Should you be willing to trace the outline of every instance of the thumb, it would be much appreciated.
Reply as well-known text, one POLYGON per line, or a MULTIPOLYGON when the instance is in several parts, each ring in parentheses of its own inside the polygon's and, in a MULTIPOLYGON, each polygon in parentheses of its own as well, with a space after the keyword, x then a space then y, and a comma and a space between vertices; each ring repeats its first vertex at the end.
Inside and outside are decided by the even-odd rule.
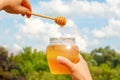
POLYGON ((73 63, 68 59, 64 57, 60 56, 59 57, 58 55, 57 60, 60 64, 62 64, 66 66, 72 71, 74 71, 74 63, 73 63))

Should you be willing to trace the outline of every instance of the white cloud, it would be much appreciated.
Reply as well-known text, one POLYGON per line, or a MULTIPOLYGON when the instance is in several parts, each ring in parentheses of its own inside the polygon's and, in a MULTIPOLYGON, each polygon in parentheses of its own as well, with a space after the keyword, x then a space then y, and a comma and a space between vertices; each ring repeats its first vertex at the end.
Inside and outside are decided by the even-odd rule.
POLYGON ((105 37, 105 33, 102 31, 98 30, 94 29, 96 30, 93 30, 93 33, 95 37, 101 38, 105 37))
POLYGON ((108 12, 105 14, 110 15, 112 15, 109 17, 119 17, 120 19, 120 0, 106 0, 106 4, 108 8, 108 12))
POLYGON ((120 36, 120 20, 112 19, 110 19, 108 25, 109 26, 106 26, 100 29, 99 30, 95 29, 93 31, 94 36, 99 38, 110 37, 116 36, 120 36))
POLYGON ((4 34, 7 35, 8 35, 10 31, 8 30, 10 29, 6 29, 5 31, 4 29, 4 34))
POLYGON ((73 0, 69 1, 59 0, 52 0, 47 2, 45 1, 46 2, 40 1, 39 4, 40 4, 38 8, 36 8, 36 12, 39 12, 44 14, 53 15, 51 16, 61 15, 70 16, 68 17, 75 16, 73 17, 84 16, 82 15, 87 16, 98 17, 107 18, 116 17, 120 18, 120 0, 107 0, 103 3, 97 2, 99 1, 94 1, 90 2, 86 0, 73 0))
MULTIPOLYGON (((101 29, 94 29, 92 32, 95 37, 100 38, 115 36, 118 36, 120 33, 119 22, 120 14, 119 3, 120 5, 120 0, 107 0, 103 3, 98 3, 100 2, 94 1, 90 2, 86 0, 73 0, 69 1, 57 0, 53 0, 46 2, 40 1, 39 4, 39 8, 37 5, 37 10, 35 7, 37 13, 39 12, 43 14, 52 15, 52 16, 63 15, 69 17, 75 17, 75 16, 79 18, 81 16, 99 17, 106 18, 110 19, 108 25, 108 26, 101 27, 101 29), (118 20, 115 19, 118 18, 118 20), (112 18, 114 19, 111 19, 112 18)), ((25 25, 20 26, 20 33, 22 33, 23 34, 18 36, 25 37, 29 37, 30 39, 34 39, 38 40, 43 43, 41 45, 37 45, 34 47, 38 48, 42 48, 47 46, 49 42, 48 41, 50 37, 63 36, 72 36, 76 37, 76 41, 78 45, 81 50, 86 50, 87 47, 90 46, 88 37, 86 40, 83 36, 81 38, 81 36, 78 32, 78 27, 79 26, 75 25, 74 21, 70 20, 68 20, 68 24, 62 29, 57 25, 56 24, 42 21, 40 18, 34 18, 30 19, 26 19, 25 21, 25 25)), ((93 40, 93 45, 99 45, 100 42, 98 40, 94 39, 93 40)), ((89 34, 91 30, 88 29, 86 33, 87 34, 89 34)))
MULTIPOLYGON (((91 45, 90 42, 92 37, 93 41, 93 47, 100 44, 100 42, 96 39, 95 38, 103 38, 108 37, 119 36, 120 34, 120 0, 107 0, 103 3, 98 2, 97 0, 95 1, 89 2, 89 0, 51 0, 47 1, 41 0, 39 3, 39 7, 37 4, 37 10, 34 6, 33 10, 34 9, 36 13, 40 13, 46 15, 56 16, 59 15, 63 15, 66 17, 68 17, 68 22, 66 26, 62 28, 52 22, 46 21, 41 20, 41 18, 37 18, 25 19, 24 23, 26 24, 19 25, 19 23, 17 23, 17 27, 18 25, 21 26, 16 28, 20 29, 18 33, 15 34, 15 39, 20 41, 20 46, 17 44, 13 45, 14 49, 16 45, 19 49, 22 43, 22 47, 28 45, 28 43, 26 42, 32 41, 31 44, 33 45, 30 45, 34 48, 41 49, 45 48, 49 43, 49 39, 50 37, 63 36, 72 36, 76 37, 76 43, 79 47, 80 50, 82 50, 86 51, 87 48, 92 46, 91 45), (79 34, 78 28, 80 24, 78 25, 77 26, 74 22, 76 21, 77 23, 78 21, 69 20, 69 18, 73 17, 72 18, 76 17, 78 18, 82 16, 83 18, 84 16, 89 17, 95 17, 96 19, 99 17, 110 19, 108 21, 108 25, 106 26, 101 26, 101 29, 95 29, 92 31, 93 35, 89 36, 91 31, 88 26, 86 29, 82 27, 85 31, 86 32, 82 33, 79 34), (33 43, 32 42, 38 42, 38 44, 37 45, 33 43), (89 41, 89 37, 91 37, 90 39, 89 41), (93 34, 95 37, 94 39, 93 34), (83 37, 84 36, 86 37, 83 37)), ((7 14, 2 14, 3 16, 8 18, 9 17, 5 15, 7 14)), ((6 34, 10 33, 8 32, 10 31, 6 31, 6 34)), ((2 16, 0 16, 1 20, 3 19, 2 16)), ((18 43, 17 40, 16 43, 18 43)))
POLYGON ((15 55, 20 51, 22 50, 21 46, 17 45, 19 44, 15 44, 10 48, 9 53, 14 53, 15 55))
POLYGON ((8 45, 1 45, 3 46, 1 47, 8 48, 8 45))
POLYGON ((21 40, 22 38, 22 36, 18 34, 16 34, 15 37, 17 40, 21 40))
MULTIPOLYGON (((96 40, 96 38, 102 38, 118 36, 120 35, 120 29, 119 25, 120 21, 119 18, 120 20, 120 0, 106 0, 106 1, 101 3, 97 1, 81 0, 68 0, 70 1, 62 0, 52 0, 48 2, 44 2, 40 1, 39 4, 40 4, 38 8, 35 10, 40 11, 40 13, 54 16, 61 15, 65 16, 69 18, 73 18, 75 17, 79 18, 84 17, 89 17, 102 18, 107 20, 108 21, 108 25, 104 26, 100 26, 102 27, 98 29, 96 28, 97 26, 94 27, 97 29, 90 30, 89 26, 85 29, 83 27, 81 28, 85 30, 85 31, 83 35, 86 36, 87 36, 87 42, 86 39, 83 39, 83 43, 87 45, 84 45, 88 47, 88 48, 91 47, 91 44, 88 43, 93 43, 93 47, 100 44, 99 40, 96 40), (94 41, 90 42, 91 40, 89 39, 90 35, 93 39, 93 40, 94 41), (92 33, 94 35, 91 35, 91 31, 92 33), (85 40, 85 43, 84 42, 85 40)), ((65 30, 67 33, 67 30, 73 31, 69 29, 71 28, 65 30)), ((81 42, 82 42, 81 36, 80 38, 81 42)), ((96 23, 94 24, 97 24, 97 22, 95 21, 96 23)), ((70 32, 70 33, 74 34, 71 32, 70 32)))
POLYGON ((45 50, 46 47, 49 43, 49 38, 52 37, 75 37, 76 39, 76 43, 80 50, 86 50, 87 44, 86 40, 80 36, 79 31, 78 33, 78 29, 74 22, 71 20, 67 20, 67 22, 66 26, 62 27, 61 27, 54 23, 50 23, 42 21, 40 18, 33 18, 29 19, 25 19, 25 24, 23 25, 19 25, 20 31, 18 32, 19 34, 23 39, 28 38, 30 39, 28 40, 32 40, 37 41, 39 42, 37 46, 36 44, 31 46, 34 48, 34 47, 37 48, 45 50), (20 34, 21 32, 21 36, 20 34))
POLYGON ((60 32, 58 31, 59 27, 59 26, 55 24, 51 24, 47 22, 45 22, 38 18, 32 18, 30 19, 25 19, 25 25, 22 25, 21 27, 21 31, 27 35, 29 35, 31 38, 31 36, 36 37, 47 35, 52 36, 50 35, 55 36, 60 36, 60 32))
POLYGON ((96 46, 100 44, 99 40, 95 39, 93 40, 91 40, 93 41, 88 43, 92 46, 96 46))
POLYGON ((66 14, 71 11, 70 10, 70 9, 68 5, 63 3, 63 1, 59 0, 52 0, 48 2, 44 1, 46 2, 41 1, 39 2, 39 6, 36 11, 39 11, 45 14, 50 14, 48 15, 52 14, 51 15, 55 14, 53 15, 60 14, 66 14))

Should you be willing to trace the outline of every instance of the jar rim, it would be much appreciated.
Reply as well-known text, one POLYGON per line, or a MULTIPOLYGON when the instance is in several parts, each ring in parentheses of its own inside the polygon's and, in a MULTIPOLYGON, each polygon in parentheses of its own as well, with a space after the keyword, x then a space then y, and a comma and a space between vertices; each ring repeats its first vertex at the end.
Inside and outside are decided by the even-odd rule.
POLYGON ((71 39, 75 40, 75 37, 50 37, 50 40, 60 39, 64 39, 62 40, 67 39, 71 39))
POLYGON ((50 41, 51 44, 56 43, 64 43, 71 44, 75 44, 75 38, 73 37, 52 37, 51 36, 50 41))

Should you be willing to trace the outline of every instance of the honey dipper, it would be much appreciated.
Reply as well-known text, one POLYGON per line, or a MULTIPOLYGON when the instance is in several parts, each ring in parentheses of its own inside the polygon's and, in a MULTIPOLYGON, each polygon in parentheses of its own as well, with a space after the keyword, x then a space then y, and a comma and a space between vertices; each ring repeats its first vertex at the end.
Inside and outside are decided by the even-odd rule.
POLYGON ((37 16, 49 19, 54 20, 56 24, 61 25, 59 26, 64 26, 66 23, 66 18, 62 16, 58 16, 54 18, 49 16, 42 15, 40 14, 32 13, 31 15, 37 16))

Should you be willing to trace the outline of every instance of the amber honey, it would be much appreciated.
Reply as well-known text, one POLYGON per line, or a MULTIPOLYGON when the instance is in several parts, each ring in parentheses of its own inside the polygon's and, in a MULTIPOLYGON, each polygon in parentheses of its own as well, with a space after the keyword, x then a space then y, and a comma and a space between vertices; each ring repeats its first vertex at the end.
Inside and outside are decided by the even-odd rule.
POLYGON ((70 68, 68 68, 64 65, 57 62, 57 56, 63 56, 67 58, 73 62, 73 63, 77 63, 79 59, 78 60, 78 55, 79 51, 78 53, 78 47, 76 45, 70 44, 71 42, 69 44, 65 44, 62 42, 61 44, 61 42, 58 44, 52 44, 48 46, 46 51, 48 64, 50 69, 50 72, 54 74, 70 74, 71 73, 69 69, 70 68))

